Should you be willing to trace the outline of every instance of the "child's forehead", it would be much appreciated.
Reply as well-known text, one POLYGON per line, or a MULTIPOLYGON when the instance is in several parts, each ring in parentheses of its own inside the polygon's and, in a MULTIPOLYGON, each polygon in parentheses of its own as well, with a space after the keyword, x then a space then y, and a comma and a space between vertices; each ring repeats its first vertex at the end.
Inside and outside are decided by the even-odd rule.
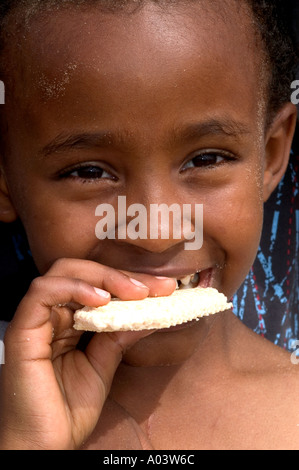
POLYGON ((80 10, 71 8, 54 11, 43 11, 31 18, 24 30, 24 40, 18 39, 19 58, 22 63, 22 77, 26 76, 48 95, 62 93, 75 71, 86 68, 97 68, 108 72, 114 68, 114 72, 125 73, 130 65, 138 72, 154 62, 161 65, 179 63, 182 58, 191 55, 200 56, 208 51, 212 61, 216 64, 218 57, 227 56, 229 68, 230 58, 238 58, 240 67, 244 66, 243 59, 251 52, 254 65, 262 63, 260 54, 256 54, 256 40, 251 23, 250 15, 242 13, 235 0, 222 2, 187 2, 172 4, 171 8, 163 8, 151 3, 134 13, 103 13, 96 5, 80 10), (215 9, 215 3, 219 4, 219 9, 215 9))
POLYGON ((202 44, 203 34, 208 48, 212 41, 221 48, 226 39, 234 35, 246 40, 244 46, 246 48, 253 44, 253 36, 250 32, 251 21, 249 21, 244 9, 236 8, 235 1, 231 0, 231 8, 217 10, 213 1, 207 9, 206 2, 187 2, 183 8, 180 2, 165 9, 155 4, 149 3, 135 13, 106 13, 96 6, 85 8, 81 11, 77 9, 65 8, 52 12, 42 11, 31 19, 24 28, 24 38, 31 48, 31 52, 38 51, 49 53, 44 59, 50 58, 57 53, 67 55, 69 51, 80 53, 80 47, 84 45, 92 52, 98 51, 99 55, 115 45, 120 49, 125 39, 125 46, 130 41, 131 51, 148 47, 150 42, 153 48, 158 47, 162 50, 170 44, 174 44, 180 47, 184 44, 191 45, 194 39, 198 42, 198 52, 202 44))
POLYGON ((206 2, 191 2, 189 8, 162 9, 151 3, 132 15, 119 13, 105 14, 96 7, 85 9, 66 9, 38 14, 28 24, 14 49, 18 55, 12 54, 14 68, 12 73, 14 77, 11 91, 6 87, 7 95, 13 98, 7 101, 5 111, 8 122, 7 140, 12 141, 14 132, 23 133, 35 147, 40 138, 44 141, 62 128, 90 128, 96 126, 109 129, 114 126, 140 136, 142 127, 134 127, 134 122, 139 119, 139 113, 147 116, 147 122, 152 127, 162 107, 169 110, 168 127, 174 114, 181 121, 194 119, 194 107, 196 102, 196 114, 201 109, 213 113, 220 109, 223 113, 242 109, 244 119, 248 122, 257 116, 262 128, 265 116, 266 90, 266 80, 260 80, 262 55, 256 52, 255 34, 248 34, 252 20, 231 0, 232 10, 227 19, 224 8, 219 12, 206 7, 206 2), (244 22, 236 21, 244 16, 244 22))

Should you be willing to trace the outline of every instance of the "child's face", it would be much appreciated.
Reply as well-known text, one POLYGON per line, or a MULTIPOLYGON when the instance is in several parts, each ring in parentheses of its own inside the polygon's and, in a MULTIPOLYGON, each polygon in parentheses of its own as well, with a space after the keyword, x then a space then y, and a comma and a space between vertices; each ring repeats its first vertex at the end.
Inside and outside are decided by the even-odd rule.
POLYGON ((260 55, 246 15, 242 19, 233 1, 225 22, 216 11, 200 4, 166 9, 151 5, 132 15, 104 14, 94 9, 79 13, 71 10, 52 13, 34 20, 18 54, 19 67, 15 74, 14 100, 6 105, 9 129, 7 137, 11 151, 4 169, 13 203, 24 224, 36 263, 41 273, 45 272, 56 259, 63 257, 84 258, 121 269, 176 277, 202 270, 201 285, 210 285, 231 296, 247 274, 254 259, 259 241, 262 222, 264 163, 264 115, 261 104, 262 89, 259 73, 260 55), (204 242, 200 251, 184 250, 184 240, 169 239, 165 240, 98 240, 95 235, 96 218, 95 209, 99 204, 108 203, 117 208, 117 196, 127 196, 127 206, 137 202, 147 208, 154 203, 203 204, 204 216, 203 232, 204 242))

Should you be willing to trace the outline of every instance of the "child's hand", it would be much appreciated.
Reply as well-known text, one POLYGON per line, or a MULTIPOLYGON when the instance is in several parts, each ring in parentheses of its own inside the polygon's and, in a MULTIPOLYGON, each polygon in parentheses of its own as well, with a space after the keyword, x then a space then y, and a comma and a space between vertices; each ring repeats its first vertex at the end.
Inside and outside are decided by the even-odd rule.
POLYGON ((121 360, 124 351, 151 332, 127 332, 95 334, 84 352, 75 349, 82 333, 73 329, 73 311, 68 307, 59 307, 59 305, 72 303, 94 307, 106 304, 111 300, 108 292, 124 300, 145 298, 149 295, 169 295, 175 288, 175 281, 159 279, 148 275, 132 275, 133 279, 138 279, 148 286, 137 285, 124 273, 90 261, 76 260, 58 260, 46 275, 33 281, 29 290, 19 306, 5 336, 5 365, 2 366, 0 388, 0 449, 70 449, 79 448, 87 437, 91 434, 100 416, 103 405, 107 397, 114 374, 121 360))

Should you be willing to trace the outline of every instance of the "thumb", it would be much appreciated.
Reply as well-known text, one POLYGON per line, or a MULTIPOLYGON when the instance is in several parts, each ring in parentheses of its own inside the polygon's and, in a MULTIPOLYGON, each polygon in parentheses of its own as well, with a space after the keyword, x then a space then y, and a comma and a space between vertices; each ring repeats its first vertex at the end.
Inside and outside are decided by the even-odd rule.
POLYGON ((156 330, 145 330, 143 331, 134 331, 102 333, 96 333, 91 340, 86 348, 85 353, 90 363, 103 382, 106 392, 106 396, 108 395, 114 375, 126 351, 140 340, 152 334, 156 330))

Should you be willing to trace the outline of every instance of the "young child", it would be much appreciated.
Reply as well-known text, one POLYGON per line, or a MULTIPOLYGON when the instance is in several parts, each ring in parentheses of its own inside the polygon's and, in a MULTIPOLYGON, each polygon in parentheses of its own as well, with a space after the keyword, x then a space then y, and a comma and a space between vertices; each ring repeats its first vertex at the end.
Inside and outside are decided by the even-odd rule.
POLYGON ((251 332, 229 311, 167 330, 95 334, 83 347, 81 333, 73 329, 73 311, 80 305, 97 306, 107 304, 113 295, 125 300, 172 294, 178 279, 199 272, 199 286, 214 287, 231 298, 251 267, 258 247, 263 219, 263 204, 281 179, 287 166, 296 118, 296 108, 289 102, 292 59, 290 42, 278 25, 274 2, 248 0, 154 1, 20 0, 2 2, 2 60, 7 102, 2 110, 0 221, 22 220, 40 277, 35 279, 21 302, 5 335, 5 363, 1 369, 0 449, 297 449, 299 444, 299 371, 289 354, 251 332), (100 241, 95 235, 95 208, 104 203, 117 208, 118 196, 126 196, 127 205, 138 203, 149 209, 151 204, 203 204, 203 246, 195 251, 185 249, 185 237, 151 238, 107 238, 100 241))

